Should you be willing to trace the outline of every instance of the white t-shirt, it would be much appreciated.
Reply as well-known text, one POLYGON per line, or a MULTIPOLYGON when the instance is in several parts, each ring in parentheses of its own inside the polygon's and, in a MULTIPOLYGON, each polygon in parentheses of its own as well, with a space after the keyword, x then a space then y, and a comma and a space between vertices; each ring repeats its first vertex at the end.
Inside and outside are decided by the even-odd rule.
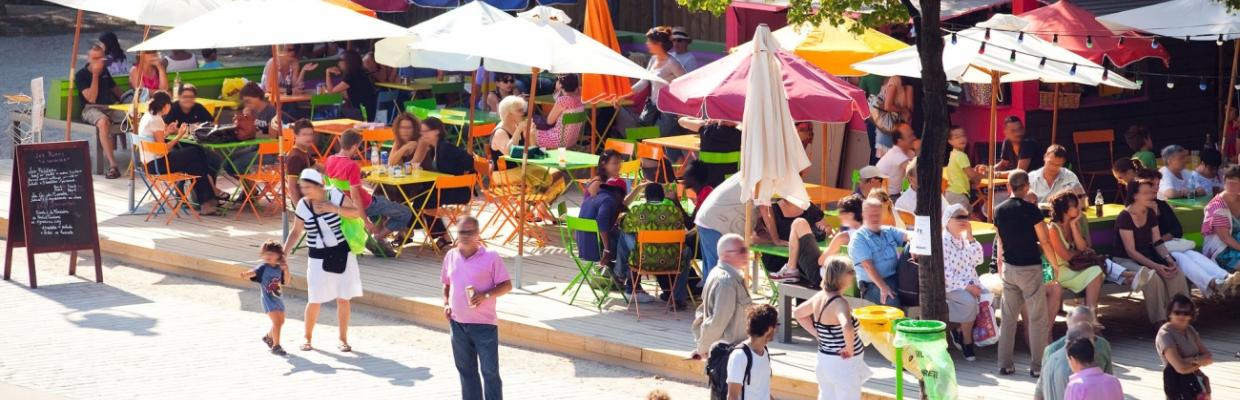
POLYGON ((698 226, 718 231, 723 234, 732 233, 744 235, 744 203, 741 197, 741 188, 739 174, 734 174, 715 188, 703 203, 696 217, 695 222, 698 226))
POLYGON ((1177 177, 1168 167, 1164 166, 1159 171, 1161 175, 1161 179, 1159 183, 1157 198, 1165 201, 1168 197, 1165 192, 1168 190, 1181 191, 1187 191, 1189 188, 1189 179, 1191 179, 1194 172, 1186 168, 1179 173, 1181 177, 1177 177))
POLYGON ((744 384, 745 367, 748 361, 742 348, 737 348, 730 353, 729 357, 726 382, 730 384, 735 383, 743 385, 744 395, 745 400, 764 400, 771 399, 770 384, 772 374, 769 350, 768 348, 761 354, 751 348, 752 358, 748 385, 744 384))
MULTIPOLYGON (((137 135, 141 140, 153 143, 156 139, 155 133, 165 130, 166 125, 162 117, 149 112, 144 114, 140 120, 137 135)), ((146 152, 142 152, 142 157, 141 161, 147 162, 159 159, 153 154, 146 152)))
POLYGON ((901 148, 894 148, 884 154, 882 158, 877 162, 876 166, 887 178, 887 190, 888 194, 893 194, 900 193, 905 176, 905 172, 906 162, 911 159, 901 148))

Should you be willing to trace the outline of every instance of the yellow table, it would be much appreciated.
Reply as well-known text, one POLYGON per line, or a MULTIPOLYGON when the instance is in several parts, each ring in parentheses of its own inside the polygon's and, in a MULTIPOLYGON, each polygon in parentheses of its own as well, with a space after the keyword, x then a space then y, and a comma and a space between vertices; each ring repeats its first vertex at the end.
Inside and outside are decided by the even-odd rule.
POLYGON ((397 83, 375 83, 377 87, 413 92, 430 90, 432 86, 430 83, 422 83, 415 80, 408 83, 409 84, 397 83))
POLYGON ((696 152, 700 151, 700 147, 701 139, 699 134, 689 134, 687 135, 682 135, 662 137, 647 139, 643 140, 643 142, 656 145, 667 148, 696 152))
MULTIPOLYGON (((239 105, 233 101, 202 98, 196 98, 195 102, 204 106, 213 116, 217 116, 217 110, 224 108, 235 108, 239 105)), ((123 104, 108 105, 108 109, 122 111, 128 113, 131 111, 132 103, 125 103, 123 104)), ((147 113, 147 102, 138 102, 138 113, 147 113)))
POLYGON ((429 194, 434 191, 434 182, 440 177, 446 177, 451 175, 419 169, 408 174, 394 175, 388 172, 385 166, 367 166, 362 168, 365 175, 364 181, 377 186, 384 196, 390 199, 394 198, 388 194, 389 188, 393 188, 396 192, 400 194, 404 204, 411 209, 413 220, 396 250, 396 257, 398 258, 406 245, 410 242, 415 229, 422 228, 429 236, 429 228, 422 220, 423 213, 430 198, 429 194), (406 190, 415 184, 431 183, 426 190, 411 194, 406 190), (429 195, 420 204, 414 204, 417 197, 425 194, 429 195))
POLYGON ((825 209, 826 204, 835 202, 854 193, 852 190, 825 186, 811 183, 805 183, 804 185, 810 197, 811 202, 819 205, 825 209))

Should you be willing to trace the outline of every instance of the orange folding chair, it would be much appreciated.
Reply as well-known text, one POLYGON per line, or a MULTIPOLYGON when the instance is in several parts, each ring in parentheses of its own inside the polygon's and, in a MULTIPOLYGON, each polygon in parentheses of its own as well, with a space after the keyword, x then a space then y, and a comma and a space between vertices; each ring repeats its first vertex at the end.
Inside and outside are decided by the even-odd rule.
MULTIPOLYGON (((261 216, 257 209, 258 200, 266 200, 270 205, 279 202, 280 186, 284 181, 284 172, 279 170, 279 165, 265 165, 263 159, 267 156, 279 156, 281 143, 277 142, 268 143, 260 143, 257 150, 256 165, 254 172, 243 174, 239 176, 239 185, 243 192, 243 200, 238 210, 237 219, 241 218, 247 206, 251 209, 257 221, 261 224, 261 216)), ((291 142, 286 139, 285 146, 291 146, 291 142)))
POLYGON ((667 178, 669 173, 666 169, 664 161, 666 157, 665 150, 661 146, 640 142, 636 146, 636 157, 640 159, 645 159, 652 160, 658 164, 653 180, 657 181, 662 181, 667 178))
POLYGON ((362 146, 358 146, 363 160, 368 163, 369 158, 365 156, 369 153, 371 146, 378 146, 381 152, 384 144, 394 140, 394 130, 391 128, 382 128, 378 129, 365 130, 361 132, 362 140, 362 146))
POLYGON ((488 150, 490 146, 488 138, 491 137, 497 125, 496 123, 487 123, 487 124, 470 125, 468 144, 466 150, 477 156, 486 157, 490 154, 488 150))
POLYGON ((615 139, 607 139, 604 143, 604 150, 612 150, 624 155, 631 159, 635 153, 636 145, 632 142, 615 139))
MULTIPOLYGON (((189 202, 189 198, 185 186, 192 187, 200 177, 180 172, 169 172, 162 174, 152 171, 148 163, 143 162, 142 172, 146 180, 151 183, 151 190, 154 195, 155 202, 145 220, 149 221, 159 209, 166 209, 170 214, 165 225, 171 224, 172 220, 179 217, 180 210, 183 206, 190 215, 200 222, 202 221, 199 215, 189 202)), ((141 152, 148 153, 162 160, 165 171, 170 171, 170 163, 167 156, 170 150, 170 144, 143 141, 139 144, 141 152)))
MULTIPOLYGON (((449 228, 454 225, 457 218, 464 215, 469 215, 472 209, 473 197, 473 190, 477 184, 477 175, 472 173, 467 175, 437 177, 434 184, 433 194, 436 199, 442 199, 444 190, 455 189, 466 189, 471 197, 463 204, 439 204, 434 214, 427 213, 426 208, 431 198, 430 195, 425 199, 421 207, 422 212, 415 212, 415 218, 425 214, 437 218, 447 218, 449 222, 445 223, 445 228, 449 228)), ((424 237, 424 244, 430 246, 438 255, 441 249, 431 240, 430 227, 426 225, 427 233, 424 237)))
MULTIPOLYGON (((652 276, 665 275, 670 276, 672 284, 668 299, 667 308, 670 313, 676 311, 675 298, 675 284, 681 272, 682 267, 681 262, 686 234, 686 230, 662 230, 660 231, 638 231, 636 240, 637 252, 637 261, 632 268, 636 278, 632 285, 631 298, 636 299, 637 291, 642 276, 652 276), (644 264, 647 250, 658 251, 647 246, 658 246, 661 245, 676 245, 675 265, 648 265, 644 264)), ((636 300, 629 303, 635 306, 638 321, 640 319, 640 306, 636 300)))

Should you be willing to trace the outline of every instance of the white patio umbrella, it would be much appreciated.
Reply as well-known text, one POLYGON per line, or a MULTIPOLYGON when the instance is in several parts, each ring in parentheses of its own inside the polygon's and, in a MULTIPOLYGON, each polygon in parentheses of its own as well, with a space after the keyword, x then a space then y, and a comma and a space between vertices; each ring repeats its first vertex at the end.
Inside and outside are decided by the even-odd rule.
POLYGON ((410 45, 418 42, 444 40, 502 21, 513 19, 511 15, 482 1, 473 1, 408 28, 406 35, 379 40, 375 45, 375 59, 378 63, 396 68, 407 67, 415 67, 454 71, 464 71, 477 69, 481 61, 479 56, 463 57, 459 54, 445 54, 431 51, 419 50, 415 51, 410 45))
POLYGON ((802 207, 808 206, 810 199, 800 175, 801 171, 810 166, 810 161, 801 145, 790 110, 786 91, 782 76, 782 66, 774 51, 780 48, 767 25, 761 24, 757 29, 751 43, 753 50, 742 122, 742 139, 740 168, 738 172, 742 185, 741 196, 759 205, 769 205, 772 198, 776 195, 802 207))
MULTIPOLYGON (((1225 105, 1224 115, 1230 111, 1235 93, 1231 88, 1236 86, 1238 67, 1240 63, 1240 41, 1236 41, 1240 36, 1240 12, 1231 10, 1221 1, 1209 0, 1174 0, 1098 17, 1096 19, 1114 30, 1118 28, 1124 30, 1134 29, 1157 35, 1194 41, 1217 41, 1221 46, 1223 41, 1234 41, 1232 64, 1229 82, 1225 89, 1228 93, 1225 105)), ((1225 148, 1227 135, 1220 135, 1224 141, 1220 147, 1225 148)), ((1225 119, 1220 119, 1220 123, 1225 124, 1225 119)), ((1220 125, 1220 133, 1224 129, 1220 125)))
MULTIPOLYGON (((944 37, 943 63, 948 80, 973 83, 986 83, 996 87, 1002 82, 1041 81, 1055 83, 1077 83, 1091 86, 1104 85, 1136 90, 1139 85, 1083 57, 1030 34, 1022 35, 1018 32, 1029 24, 1026 20, 1007 14, 998 14, 974 27, 944 37)), ((878 75, 920 77, 921 65, 916 47, 910 47, 852 65, 856 69, 878 75)), ((997 104, 996 91, 992 89, 990 120, 990 165, 994 165, 997 117, 996 108, 997 104)), ((992 169, 988 181, 993 194, 994 175, 992 169)), ((992 197, 988 208, 994 208, 992 197)))
MULTIPOLYGON (((588 73, 619 76, 663 82, 659 77, 590 37, 568 26, 572 20, 560 10, 544 6, 537 6, 512 18, 431 41, 419 41, 409 45, 415 52, 424 51, 467 59, 473 58, 478 61, 470 69, 480 66, 490 71, 532 75, 530 93, 536 93, 539 72, 563 73, 588 73)), ((518 215, 518 252, 515 285, 521 289, 525 238, 526 206, 521 206, 518 215)), ((523 152, 522 175, 526 172, 528 152, 523 152)), ((531 120, 535 108, 531 105, 528 109, 531 120)), ((523 198, 526 188, 523 179, 521 192, 523 198)), ((533 130, 533 123, 527 128, 533 130)))
POLYGON ((406 34, 405 28, 334 5, 322 1, 292 0, 255 0, 231 2, 198 17, 185 22, 161 34, 130 48, 129 51, 187 49, 227 48, 288 44, 314 43, 395 37, 406 34))
MULTIPOLYGON (((173 26, 218 7, 223 4, 232 0, 71 0, 47 0, 49 2, 78 10, 75 24, 70 67, 71 74, 76 70, 77 55, 83 15, 84 11, 100 13, 134 21, 138 24, 147 26, 144 36, 149 32, 149 26, 173 26)), ((65 140, 69 140, 71 136, 71 115, 75 96, 69 95, 67 101, 65 140)), ((74 92, 74 81, 70 75, 68 80, 70 94, 74 92)), ((141 79, 140 72, 137 79, 141 79)))

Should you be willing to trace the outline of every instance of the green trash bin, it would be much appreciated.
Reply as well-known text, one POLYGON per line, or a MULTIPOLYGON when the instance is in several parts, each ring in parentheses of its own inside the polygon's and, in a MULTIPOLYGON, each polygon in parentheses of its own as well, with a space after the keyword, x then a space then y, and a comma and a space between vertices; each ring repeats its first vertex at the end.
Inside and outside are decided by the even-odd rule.
MULTIPOLYGON (((947 350, 946 330, 947 326, 945 322, 930 320, 902 320, 895 324, 896 335, 893 343, 897 349, 907 349, 912 351, 920 369, 926 398, 935 400, 956 398, 956 381, 954 363, 947 350)), ((902 383, 902 367, 897 367, 897 385, 902 383)), ((902 388, 898 388, 898 397, 902 397, 902 388)))

